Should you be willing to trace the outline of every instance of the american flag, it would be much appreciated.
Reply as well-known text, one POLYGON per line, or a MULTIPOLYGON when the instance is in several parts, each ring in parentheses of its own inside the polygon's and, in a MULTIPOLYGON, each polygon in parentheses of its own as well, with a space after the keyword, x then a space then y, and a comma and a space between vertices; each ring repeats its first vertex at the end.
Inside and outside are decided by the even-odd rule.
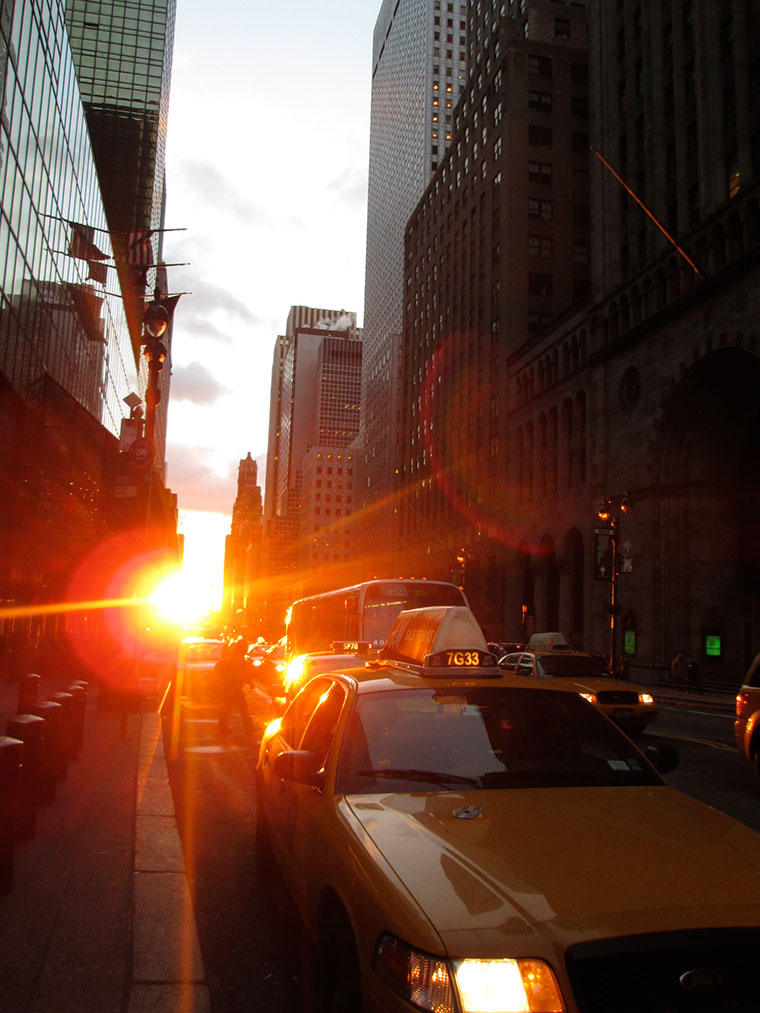
POLYGON ((108 259, 108 255, 100 251, 94 243, 94 228, 71 221, 69 223, 72 230, 69 245, 69 255, 78 259, 91 260, 101 260, 108 259))
POLYGON ((125 250, 125 260, 127 264, 147 267, 155 265, 155 261, 151 238, 155 230, 144 230, 128 233, 126 237, 125 250))

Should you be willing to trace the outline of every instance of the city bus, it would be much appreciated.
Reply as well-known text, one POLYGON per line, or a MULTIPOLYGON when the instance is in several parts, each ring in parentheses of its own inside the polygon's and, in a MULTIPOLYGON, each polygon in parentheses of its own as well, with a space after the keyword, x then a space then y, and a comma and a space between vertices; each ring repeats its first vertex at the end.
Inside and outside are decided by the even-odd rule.
POLYGON ((422 579, 379 579, 300 599, 291 606, 287 623, 287 653, 290 658, 305 654, 336 651, 335 645, 353 645, 353 649, 379 650, 384 644, 386 636, 398 614, 405 609, 439 605, 469 606, 463 591, 453 583, 422 579))

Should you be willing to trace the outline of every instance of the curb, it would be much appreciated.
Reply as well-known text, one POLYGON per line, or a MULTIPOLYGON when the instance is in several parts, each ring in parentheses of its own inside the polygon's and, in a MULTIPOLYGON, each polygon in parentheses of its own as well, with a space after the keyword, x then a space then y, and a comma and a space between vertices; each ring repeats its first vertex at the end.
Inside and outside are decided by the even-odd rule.
POLYGON ((681 695, 663 695, 653 689, 652 694, 657 704, 661 706, 670 706, 681 709, 706 710, 733 716, 735 712, 735 704, 733 696, 724 700, 707 698, 702 695, 685 694, 681 695))
POLYGON ((160 714, 144 713, 141 718, 138 766, 134 866, 132 890, 133 940, 131 980, 127 1013, 168 1013, 180 1009, 185 1013, 210 1013, 211 1005, 178 828, 164 751, 160 714))

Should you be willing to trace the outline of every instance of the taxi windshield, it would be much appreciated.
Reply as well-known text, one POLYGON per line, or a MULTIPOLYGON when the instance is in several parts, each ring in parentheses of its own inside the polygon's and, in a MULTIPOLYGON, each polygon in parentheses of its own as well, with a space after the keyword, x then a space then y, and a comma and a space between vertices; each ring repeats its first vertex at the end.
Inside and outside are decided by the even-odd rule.
POLYGON ((459 686, 371 692, 359 697, 349 723, 339 763, 336 791, 341 794, 464 790, 468 788, 505 788, 646 785, 663 783, 658 775, 627 738, 582 698, 567 692, 498 687, 459 686))
POLYGON ((556 677, 585 678, 609 676, 606 659, 602 656, 561 654, 553 655, 540 655, 540 665, 546 675, 556 677))

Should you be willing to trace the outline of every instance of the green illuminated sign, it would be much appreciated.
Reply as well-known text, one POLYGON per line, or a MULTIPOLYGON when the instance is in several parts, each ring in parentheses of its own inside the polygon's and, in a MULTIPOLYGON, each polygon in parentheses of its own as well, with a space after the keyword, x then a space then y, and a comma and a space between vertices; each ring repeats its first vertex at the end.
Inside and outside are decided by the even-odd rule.
POLYGON ((705 655, 708 657, 720 657, 722 653, 722 649, 721 636, 714 634, 705 634, 705 655))
POLYGON ((627 655, 635 655, 636 651, 636 631, 631 629, 624 631, 623 641, 624 643, 624 653, 627 655))

